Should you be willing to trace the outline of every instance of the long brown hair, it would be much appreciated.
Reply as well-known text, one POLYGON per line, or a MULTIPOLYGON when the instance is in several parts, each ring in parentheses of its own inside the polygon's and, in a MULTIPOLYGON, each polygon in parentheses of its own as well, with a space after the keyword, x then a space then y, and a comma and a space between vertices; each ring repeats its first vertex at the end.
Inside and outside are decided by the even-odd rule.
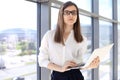
POLYGON ((65 27, 64 29, 64 24, 63 13, 64 9, 70 6, 75 6, 77 10, 77 19, 75 24, 74 22, 74 28, 73 26, 74 33, 74 37, 77 42, 82 42, 83 41, 83 37, 82 37, 80 25, 79 14, 79 10, 76 4, 70 1, 69 1, 65 3, 61 6, 61 7, 59 11, 58 19, 57 26, 54 38, 54 41, 58 43, 62 43, 64 46, 63 34, 65 30, 64 31, 65 27))

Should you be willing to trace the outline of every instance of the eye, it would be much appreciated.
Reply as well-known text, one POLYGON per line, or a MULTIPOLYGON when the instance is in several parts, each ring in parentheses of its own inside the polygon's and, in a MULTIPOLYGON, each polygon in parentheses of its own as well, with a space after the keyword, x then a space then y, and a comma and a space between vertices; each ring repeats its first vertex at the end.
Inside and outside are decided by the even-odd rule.
POLYGON ((76 15, 77 15, 77 11, 76 10, 68 11, 70 10, 65 10, 63 14, 66 15, 71 15, 69 14, 76 15))
POLYGON ((72 16, 73 15, 77 15, 77 11, 73 10, 75 11, 71 11, 72 16))
POLYGON ((65 12, 64 10, 64 15, 70 15, 70 11, 66 10, 65 12))

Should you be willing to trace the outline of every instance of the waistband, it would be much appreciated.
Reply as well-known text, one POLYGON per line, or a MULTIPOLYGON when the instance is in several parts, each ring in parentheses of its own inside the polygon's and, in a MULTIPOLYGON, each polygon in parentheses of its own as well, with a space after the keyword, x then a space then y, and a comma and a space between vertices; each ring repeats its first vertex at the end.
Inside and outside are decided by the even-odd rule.
POLYGON ((70 74, 76 74, 81 73, 79 69, 71 69, 73 70, 69 70, 64 72, 53 71, 52 74, 55 75, 53 74, 57 75, 61 75, 66 76, 70 74))

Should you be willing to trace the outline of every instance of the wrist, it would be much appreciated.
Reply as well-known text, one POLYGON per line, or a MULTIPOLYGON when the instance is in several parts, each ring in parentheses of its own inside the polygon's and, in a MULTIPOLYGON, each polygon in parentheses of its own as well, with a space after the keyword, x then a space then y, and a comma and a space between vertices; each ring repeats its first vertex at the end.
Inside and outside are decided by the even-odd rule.
POLYGON ((60 71, 63 72, 67 71, 67 69, 63 66, 62 66, 60 71))
POLYGON ((60 68, 60 72, 64 72, 64 68, 61 66, 60 68))

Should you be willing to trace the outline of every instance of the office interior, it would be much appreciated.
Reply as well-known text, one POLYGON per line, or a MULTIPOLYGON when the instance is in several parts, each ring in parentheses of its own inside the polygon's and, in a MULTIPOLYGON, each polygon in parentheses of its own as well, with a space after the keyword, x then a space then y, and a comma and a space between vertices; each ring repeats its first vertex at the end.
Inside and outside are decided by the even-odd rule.
POLYGON ((9 1, 3 0, 0 4, 0 11, 1 9, 0 20, 0 52, 0 80, 19 80, 20 78, 26 80, 50 80, 50 77, 51 71, 45 68, 41 68, 38 63, 38 57, 41 40, 46 31, 55 29, 57 21, 58 13, 60 7, 64 2, 69 1, 76 3, 79 8, 80 22, 82 30, 82 33, 87 37, 88 41, 88 47, 87 52, 84 57, 83 55, 85 62, 88 59, 94 49, 103 47, 109 44, 114 43, 114 45, 110 52, 106 57, 100 64, 98 68, 89 70, 82 70, 82 72, 85 78, 85 80, 120 80, 120 0, 18 0, 13 0, 9 1))

